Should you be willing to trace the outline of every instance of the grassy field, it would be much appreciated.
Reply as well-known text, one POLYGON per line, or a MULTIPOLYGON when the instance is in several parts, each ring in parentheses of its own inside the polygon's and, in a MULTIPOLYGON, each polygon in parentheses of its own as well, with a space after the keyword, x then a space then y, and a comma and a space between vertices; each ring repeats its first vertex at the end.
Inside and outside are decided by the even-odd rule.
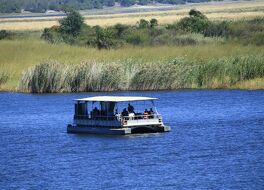
MULTIPOLYGON (((195 4, 179 5, 167 8, 167 10, 158 11, 154 8, 147 10, 129 10, 133 13, 119 13, 123 11, 118 9, 113 11, 107 11, 99 10, 98 13, 94 11, 88 12, 90 11, 82 12, 85 17, 85 22, 90 25, 94 26, 95 25, 107 26, 112 25, 119 23, 126 24, 134 24, 142 18, 150 20, 152 18, 158 19, 161 24, 172 23, 179 20, 187 15, 190 9, 195 8, 201 11, 206 14, 209 19, 214 20, 226 20, 249 19, 258 16, 264 16, 264 1, 260 0, 254 0, 256 1, 219 2, 195 4)), ((61 17, 40 17, 36 18, 0 18, 0 30, 4 29, 9 30, 41 30, 46 27, 50 27, 54 25, 58 25, 58 21, 61 17)))
MULTIPOLYGON (((1 90, 16 90, 23 72, 27 70, 30 67, 43 62, 50 62, 54 61, 68 65, 76 65, 82 63, 97 63, 97 64, 113 62, 126 63, 150 63, 167 62, 176 58, 181 59, 188 60, 195 63, 207 62, 213 59, 221 59, 246 56, 260 57, 264 55, 264 48, 260 46, 249 45, 245 46, 237 43, 230 43, 216 42, 202 45, 192 46, 179 46, 137 47, 127 46, 121 49, 103 50, 98 50, 94 48, 79 47, 62 44, 58 44, 52 45, 40 40, 27 38, 23 40, 3 40, 0 44, 0 75, 8 76, 8 81, 0 86, 1 90)), ((260 81, 256 87, 257 88, 263 88, 264 86, 263 80, 260 81)), ((236 87, 242 88, 244 84, 240 83, 235 86, 236 87)), ((248 82, 246 86, 250 86, 248 82)), ((251 84, 251 88, 254 88, 251 84)))

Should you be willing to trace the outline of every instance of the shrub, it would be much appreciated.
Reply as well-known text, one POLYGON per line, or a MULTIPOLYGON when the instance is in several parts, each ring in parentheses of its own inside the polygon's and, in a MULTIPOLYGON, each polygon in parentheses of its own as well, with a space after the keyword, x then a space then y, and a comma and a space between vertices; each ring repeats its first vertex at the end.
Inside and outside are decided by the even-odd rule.
POLYGON ((264 45, 264 33, 262 32, 257 32, 259 33, 255 33, 248 39, 248 43, 250 43, 254 44, 258 46, 264 45))
POLYGON ((150 27, 153 28, 157 26, 158 26, 158 20, 154 18, 153 17, 150 21, 150 27))
POLYGON ((0 40, 9 38, 11 35, 10 33, 5 30, 1 30, 0 33, 0 40))
POLYGON ((228 22, 224 21, 223 22, 217 23, 210 23, 206 29, 205 28, 204 35, 207 37, 228 37, 230 33, 229 24, 228 22))
POLYGON ((109 49, 113 47, 115 47, 116 43, 115 43, 113 38, 113 34, 111 30, 106 28, 106 29, 100 27, 96 27, 96 38, 94 42, 97 48, 100 49, 109 49))
POLYGON ((63 41, 61 36, 59 32, 58 33, 58 28, 55 26, 54 26, 50 28, 45 28, 41 36, 41 40, 42 39, 48 42, 53 44, 56 43, 63 41))
POLYGON ((116 35, 117 38, 121 38, 124 33, 129 27, 129 26, 121 24, 115 24, 117 25, 113 25, 115 26, 113 27, 115 31, 116 35))
POLYGON ((152 44, 157 45, 175 45, 179 46, 188 45, 194 45, 198 44, 198 41, 190 37, 186 36, 174 36, 170 34, 164 33, 166 34, 161 35, 156 38, 153 39, 152 44))
POLYGON ((143 29, 139 30, 131 30, 125 37, 126 42, 131 44, 134 45, 142 45, 149 44, 151 40, 151 36, 148 34, 146 29, 143 29))
POLYGON ((189 12, 189 16, 192 17, 194 17, 203 19, 207 19, 207 17, 199 11, 195 9, 191 9, 189 12))
POLYGON ((140 29, 144 28, 148 28, 150 25, 149 21, 148 21, 144 19, 140 19, 140 21, 138 23, 138 28, 142 28, 140 29))
POLYGON ((181 19, 177 25, 179 29, 189 32, 200 33, 204 33, 210 25, 208 20, 206 19, 202 19, 199 17, 186 17, 182 19, 181 19))

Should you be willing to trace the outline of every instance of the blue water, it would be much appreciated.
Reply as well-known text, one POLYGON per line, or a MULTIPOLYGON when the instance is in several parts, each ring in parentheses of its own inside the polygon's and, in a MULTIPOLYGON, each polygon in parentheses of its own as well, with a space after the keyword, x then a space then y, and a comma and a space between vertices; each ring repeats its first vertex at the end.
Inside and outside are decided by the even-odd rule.
POLYGON ((39 95, 10 93, 0 93, 0 189, 250 189, 264 189, 264 91, 215 90, 211 91, 205 91, 138 92, 96 93, 39 95), (123 136, 77 135, 66 133, 66 124, 71 121, 73 110, 73 103, 72 99, 98 95, 134 95, 158 97, 157 108, 164 117, 166 124, 172 127, 172 131, 168 133, 143 135, 123 136))

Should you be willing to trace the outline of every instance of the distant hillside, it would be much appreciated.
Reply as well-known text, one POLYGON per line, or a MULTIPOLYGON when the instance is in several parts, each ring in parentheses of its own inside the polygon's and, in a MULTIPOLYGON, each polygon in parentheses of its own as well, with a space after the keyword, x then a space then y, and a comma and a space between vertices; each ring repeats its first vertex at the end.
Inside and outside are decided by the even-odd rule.
MULTIPOLYGON (((19 13, 24 11, 37 12, 42 13, 48 10, 61 11, 65 6, 69 6, 74 8, 78 10, 91 9, 100 9, 104 7, 111 7, 117 5, 125 6, 126 7, 131 6, 136 4, 140 5, 144 5, 156 3, 169 4, 176 4, 195 3, 213 1, 211 0, 0 0, 0 13, 19 13)), ((213 0, 216 1, 224 1, 222 0, 213 0)))

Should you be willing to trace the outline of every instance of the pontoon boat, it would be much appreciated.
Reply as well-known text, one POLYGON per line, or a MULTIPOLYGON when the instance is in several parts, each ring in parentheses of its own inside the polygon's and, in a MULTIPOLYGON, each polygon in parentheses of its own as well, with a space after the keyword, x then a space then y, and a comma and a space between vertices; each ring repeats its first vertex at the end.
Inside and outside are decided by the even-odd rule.
POLYGON ((153 101, 158 99, 157 98, 143 97, 119 96, 95 96, 97 97, 92 97, 80 99, 75 99, 75 112, 74 116, 73 123, 67 126, 67 133, 85 133, 108 134, 113 134, 122 135, 138 133, 145 133, 166 132, 170 131, 170 127, 164 125, 162 120, 162 116, 158 113, 153 101))

